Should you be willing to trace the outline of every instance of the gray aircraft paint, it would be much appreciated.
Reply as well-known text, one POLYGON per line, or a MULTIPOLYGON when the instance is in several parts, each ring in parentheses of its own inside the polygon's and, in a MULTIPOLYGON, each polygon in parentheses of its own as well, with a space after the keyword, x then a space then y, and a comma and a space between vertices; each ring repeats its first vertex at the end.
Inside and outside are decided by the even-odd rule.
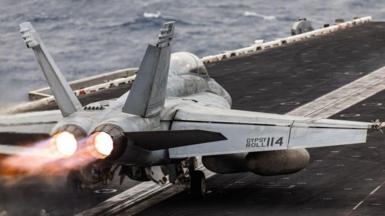
POLYGON ((132 87, 123 108, 123 112, 141 116, 144 117, 151 117, 159 114, 164 104, 166 96, 166 90, 170 59, 170 42, 173 36, 174 30, 174 22, 170 23, 166 23, 161 30, 161 34, 156 45, 157 46, 149 45, 146 52, 138 72, 137 78, 132 87))
POLYGON ((56 101, 64 117, 65 117, 81 109, 81 104, 77 98, 73 93, 72 90, 57 66, 38 34, 31 24, 32 23, 27 22, 20 25, 20 31, 22 36, 25 41, 28 48, 32 48, 35 54, 38 61, 40 67, 43 72, 50 87, 56 99, 61 99, 56 101))
MULTIPOLYGON (((170 66, 168 71, 168 62, 170 58, 169 47, 162 45, 164 38, 160 37, 157 45, 151 45, 143 61, 151 65, 143 65, 140 69, 133 87, 132 92, 128 92, 117 99, 109 101, 105 110, 93 111, 80 110, 75 112, 66 106, 61 107, 62 112, 67 114, 73 112, 70 116, 56 119, 57 124, 48 133, 53 134, 69 125, 75 125, 87 135, 106 125, 118 128, 122 133, 150 131, 185 130, 195 129, 221 133, 227 140, 197 143, 192 145, 153 151, 149 151, 136 146, 128 140, 126 148, 121 157, 116 159, 117 163, 154 165, 168 162, 172 158, 183 158, 204 155, 281 150, 293 148, 306 148, 347 144, 353 144, 365 142, 368 129, 382 127, 381 123, 373 123, 305 118, 293 116, 231 110, 231 98, 227 92, 207 74, 202 62, 195 55, 188 53, 175 53, 171 58, 170 66), (252 144, 264 139, 266 143, 252 144), (139 97, 143 92, 143 99, 139 97), (158 82, 167 79, 167 85, 164 81, 158 82), (280 139, 279 144, 274 143, 280 139)), ((36 131, 35 123, 36 115, 40 115, 42 123, 52 126, 52 122, 44 121, 44 111, 39 114, 27 114, 0 117, 0 132, 14 132, 15 126, 23 125, 29 125, 31 135, 36 131), (12 124, 11 118, 19 124, 12 124)), ((62 77, 60 71, 51 69, 50 73, 56 73, 58 77, 62 77)), ((67 96, 64 104, 75 104, 67 96)), ((47 55, 37 55, 38 59, 47 57, 47 55)), ((60 82, 62 89, 66 86, 64 82, 60 82)), ((55 96, 56 100, 60 101, 62 97, 55 96)), ((68 91, 63 90, 66 94, 71 95, 68 91)), ((47 70, 43 66, 41 70, 47 70)))

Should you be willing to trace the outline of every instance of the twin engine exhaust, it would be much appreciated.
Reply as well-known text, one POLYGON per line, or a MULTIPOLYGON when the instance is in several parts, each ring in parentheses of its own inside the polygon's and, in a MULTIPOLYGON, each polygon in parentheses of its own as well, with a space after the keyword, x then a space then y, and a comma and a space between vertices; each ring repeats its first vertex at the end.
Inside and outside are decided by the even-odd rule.
POLYGON ((122 130, 118 127, 114 125, 108 124, 97 127, 91 135, 87 136, 85 131, 79 127, 75 125, 67 125, 60 128, 55 132, 51 139, 50 143, 58 153, 64 157, 70 157, 75 155, 80 154, 84 156, 90 156, 96 159, 114 159, 120 156, 123 151, 125 146, 125 142, 126 138, 122 130))

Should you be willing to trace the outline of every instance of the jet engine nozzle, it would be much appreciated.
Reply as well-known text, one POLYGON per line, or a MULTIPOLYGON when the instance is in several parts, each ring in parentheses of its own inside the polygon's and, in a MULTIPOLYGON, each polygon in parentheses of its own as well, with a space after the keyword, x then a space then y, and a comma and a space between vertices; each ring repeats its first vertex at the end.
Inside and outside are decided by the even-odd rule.
POLYGON ((70 133, 77 139, 81 139, 85 137, 86 137, 87 134, 85 130, 81 127, 77 125, 73 124, 68 124, 64 125, 55 130, 56 131, 52 134, 58 134, 62 132, 66 132, 70 133))
POLYGON ((75 153, 78 148, 78 143, 75 137, 72 133, 63 131, 57 134, 52 137, 51 142, 56 149, 57 152, 66 157, 70 157, 71 156, 75 153))
POLYGON ((74 124, 65 124, 55 130, 52 134, 51 143, 54 147, 55 151, 59 152, 62 156, 68 157, 74 155, 76 151, 77 151, 79 147, 79 143, 78 141, 87 136, 85 130, 78 126, 74 124))
POLYGON ((114 147, 113 145, 114 143, 112 136, 105 132, 95 132, 89 137, 87 142, 90 144, 88 144, 91 154, 95 157, 101 159, 108 157, 111 153, 114 147))
POLYGON ((126 138, 124 133, 122 129, 118 126, 111 124, 105 124, 98 126, 95 130, 87 140, 87 143, 89 150, 93 156, 99 159, 115 159, 119 157, 123 153, 126 146, 126 138))

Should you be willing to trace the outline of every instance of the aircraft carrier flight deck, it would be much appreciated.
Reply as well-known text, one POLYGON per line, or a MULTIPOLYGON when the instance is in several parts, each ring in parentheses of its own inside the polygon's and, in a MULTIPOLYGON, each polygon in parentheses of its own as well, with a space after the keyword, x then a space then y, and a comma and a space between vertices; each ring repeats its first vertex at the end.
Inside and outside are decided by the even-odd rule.
MULTIPOLYGON (((191 201, 187 192, 182 193, 145 210, 138 215, 243 215, 385 215, 385 158, 384 142, 379 133, 373 133, 366 144, 329 148, 311 149, 312 164, 304 170, 293 175, 285 175, 273 177, 260 177, 250 174, 217 175, 208 180, 210 192, 204 201, 191 201)), ((298 43, 270 50, 257 54, 207 65, 209 73, 228 90, 233 97, 233 108, 264 112, 286 113, 384 66, 385 62, 385 22, 373 22, 367 24, 298 43)), ((385 90, 334 115, 330 118, 368 121, 385 118, 385 90)))
MULTIPOLYGON (((8 215, 20 215, 21 211, 36 211, 43 208, 51 215, 126 215, 135 214, 143 216, 148 215, 268 215, 385 215, 385 136, 377 131, 369 135, 368 143, 350 146, 310 149, 311 165, 296 174, 264 177, 249 173, 229 174, 223 175, 217 174, 208 179, 208 192, 204 200, 191 200, 188 191, 175 192, 167 199, 161 198, 170 188, 128 207, 119 207, 124 201, 110 202, 107 209, 96 208, 101 202, 140 183, 130 181, 121 186, 114 185, 119 192, 110 194, 98 194, 92 193, 73 195, 49 186, 31 183, 22 186, 14 185, 10 187, 0 186, 0 210, 16 204, 22 207, 8 209, 8 215), (31 201, 27 198, 37 196, 41 199, 31 201), (77 206, 70 210, 68 206, 77 206), (67 203, 60 202, 68 199, 67 203)), ((385 22, 370 22, 349 28, 343 29, 324 35, 242 56, 235 57, 206 64, 209 74, 228 90, 233 100, 233 108, 246 110, 284 114, 297 110, 321 97, 370 74, 385 66, 385 22)), ((351 89, 364 89, 357 93, 364 98, 354 103, 338 107, 330 117, 336 119, 370 121, 385 120, 385 87, 372 91, 365 96, 366 86, 358 83, 351 89)), ((368 77, 370 83, 378 81, 378 77, 368 77)), ((331 102, 325 100, 320 102, 320 107, 331 102)), ((334 99, 340 96, 335 94, 334 99)))

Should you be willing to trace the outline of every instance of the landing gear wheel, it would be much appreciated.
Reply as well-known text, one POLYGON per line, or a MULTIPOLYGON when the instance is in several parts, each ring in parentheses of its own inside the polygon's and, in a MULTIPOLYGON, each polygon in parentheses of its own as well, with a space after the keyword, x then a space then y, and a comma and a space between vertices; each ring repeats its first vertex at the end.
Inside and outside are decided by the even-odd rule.
POLYGON ((204 198, 206 194, 206 188, 207 190, 206 184, 206 180, 205 176, 203 172, 199 170, 195 170, 190 173, 191 179, 191 188, 190 186, 192 196, 193 198, 200 199, 204 198))

